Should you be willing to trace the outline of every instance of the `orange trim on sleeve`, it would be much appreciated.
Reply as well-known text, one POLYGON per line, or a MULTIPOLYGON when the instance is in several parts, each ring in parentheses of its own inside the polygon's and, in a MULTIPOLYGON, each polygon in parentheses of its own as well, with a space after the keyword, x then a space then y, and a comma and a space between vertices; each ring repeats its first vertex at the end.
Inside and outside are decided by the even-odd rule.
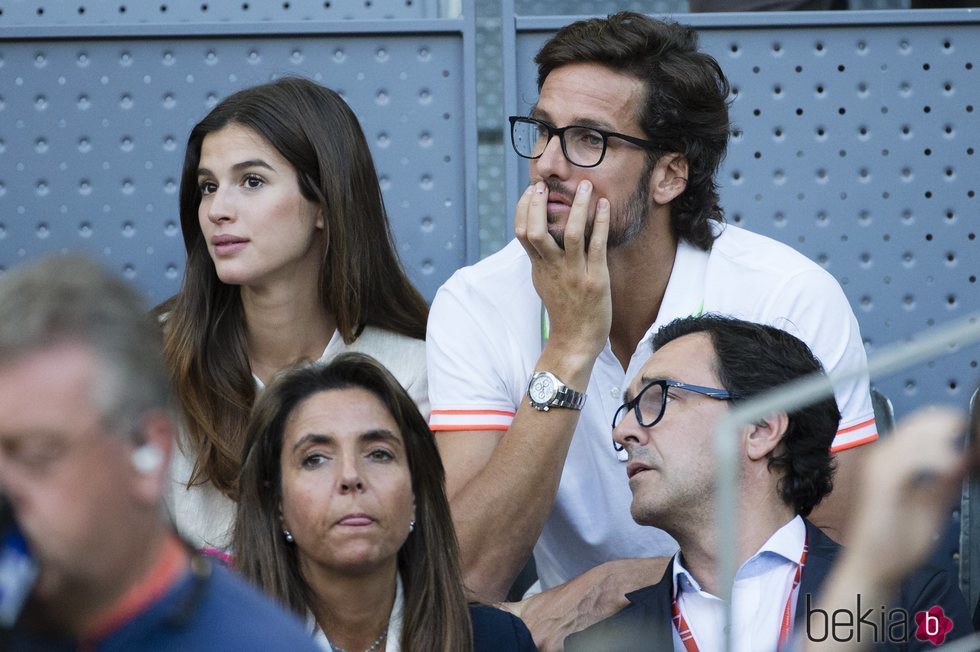
POLYGON ((509 429, 509 426, 501 425, 434 425, 430 424, 430 428, 433 432, 446 431, 505 431, 509 429))
POLYGON ((878 439, 879 436, 877 432, 874 434, 858 440, 841 444, 840 446, 831 448, 831 453, 836 453, 853 448, 870 443, 878 439))
MULTIPOLYGON (((837 435, 845 434, 865 427, 874 423, 875 421, 874 416, 872 418, 854 425, 844 428, 838 430, 837 435)), ((876 433, 875 437, 878 435, 876 433)))
POLYGON ((495 410, 432 410, 430 414, 455 415, 497 415, 509 417, 515 416, 515 412, 511 411, 495 410))

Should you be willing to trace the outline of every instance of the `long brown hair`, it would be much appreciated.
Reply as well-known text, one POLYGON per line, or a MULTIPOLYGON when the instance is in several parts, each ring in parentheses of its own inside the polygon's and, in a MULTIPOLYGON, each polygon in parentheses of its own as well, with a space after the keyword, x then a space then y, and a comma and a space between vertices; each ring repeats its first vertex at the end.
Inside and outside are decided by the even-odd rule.
POLYGON ((326 220, 317 289, 323 306, 335 319, 343 340, 349 344, 369 325, 424 340, 428 306, 403 271, 396 254, 372 157, 356 116, 338 94, 311 81, 299 78, 287 78, 239 91, 219 103, 190 133, 184 158, 179 201, 181 224, 187 258, 181 291, 156 309, 165 316, 164 351, 177 400, 184 417, 187 440, 196 459, 190 485, 210 481, 229 497, 234 494, 243 433, 255 395, 239 287, 223 284, 218 278, 199 226, 198 211, 201 199, 197 177, 202 143, 207 135, 233 124, 248 128, 268 141, 296 170, 301 195, 321 208, 326 220))
POLYGON ((295 544, 287 544, 281 532, 280 505, 282 499, 281 456, 286 425, 291 414, 308 398, 320 392, 359 387, 374 394, 390 412, 404 439, 416 506, 416 526, 398 552, 398 569, 404 583, 405 599, 401 650, 446 650, 467 652, 472 649, 471 625, 464 595, 457 543, 444 486, 444 470, 432 433, 409 395, 389 372, 367 355, 347 352, 326 365, 314 365, 289 371, 271 384, 256 403, 247 431, 239 484, 238 508, 232 547, 235 552, 236 567, 248 578, 294 612, 305 616, 314 597, 300 571, 295 544))

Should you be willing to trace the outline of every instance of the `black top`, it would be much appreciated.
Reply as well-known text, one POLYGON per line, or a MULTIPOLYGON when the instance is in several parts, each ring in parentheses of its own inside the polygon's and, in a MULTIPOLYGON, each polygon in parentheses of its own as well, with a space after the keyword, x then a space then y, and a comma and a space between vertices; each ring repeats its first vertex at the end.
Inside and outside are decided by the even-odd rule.
POLYGON ((524 622, 509 612, 486 605, 470 605, 469 609, 472 623, 474 647, 474 652, 533 652, 537 650, 530 633, 524 622))

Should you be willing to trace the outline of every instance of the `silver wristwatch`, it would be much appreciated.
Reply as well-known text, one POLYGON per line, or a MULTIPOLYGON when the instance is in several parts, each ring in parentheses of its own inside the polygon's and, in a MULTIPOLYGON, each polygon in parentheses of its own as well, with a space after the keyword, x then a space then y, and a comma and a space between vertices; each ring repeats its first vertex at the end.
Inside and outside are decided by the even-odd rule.
POLYGON ((527 393, 531 406, 538 410, 547 411, 553 407, 560 407, 581 410, 585 403, 586 394, 569 388, 552 373, 545 371, 538 371, 533 374, 528 385, 527 393))

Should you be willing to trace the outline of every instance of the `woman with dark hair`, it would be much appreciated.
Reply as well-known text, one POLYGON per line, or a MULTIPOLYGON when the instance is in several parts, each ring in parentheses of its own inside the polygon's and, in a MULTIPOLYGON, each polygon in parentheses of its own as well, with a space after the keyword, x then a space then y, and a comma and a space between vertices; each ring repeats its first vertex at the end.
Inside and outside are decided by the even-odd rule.
POLYGON ((164 326, 165 356, 185 424, 173 470, 174 485, 170 502, 178 530, 196 546, 225 549, 230 535, 244 427, 257 394, 278 371, 302 361, 326 360, 351 349, 369 353, 391 370, 423 411, 427 412, 424 342, 427 306, 404 273, 396 255, 374 165, 357 118, 339 95, 307 79, 288 78, 236 92, 218 104, 190 133, 182 171, 179 206, 187 259, 181 291, 158 308, 164 326))
POLYGON ((327 364, 296 369, 278 378, 258 400, 248 426, 239 485, 239 499, 233 544, 237 566, 243 574, 295 612, 306 616, 314 635, 325 650, 405 650, 444 651, 535 649, 527 628, 513 615, 487 606, 470 607, 468 614, 458 561, 458 547, 445 493, 443 467, 430 429, 407 393, 384 368, 368 356, 350 352, 327 364))

